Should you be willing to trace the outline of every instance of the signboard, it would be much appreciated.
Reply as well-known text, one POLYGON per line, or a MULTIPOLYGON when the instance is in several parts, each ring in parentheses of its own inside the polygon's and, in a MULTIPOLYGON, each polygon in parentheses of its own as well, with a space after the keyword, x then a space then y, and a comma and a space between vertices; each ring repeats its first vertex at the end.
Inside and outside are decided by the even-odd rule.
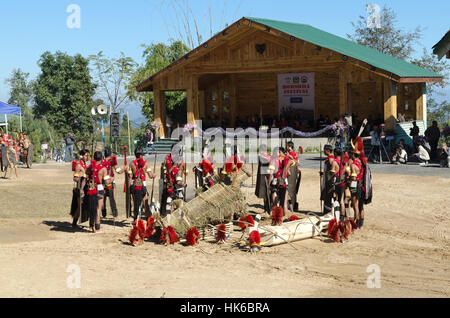
POLYGON ((292 118, 292 116, 298 116, 302 120, 314 120, 315 100, 315 89, 314 91, 315 80, 314 73, 291 73, 289 74, 279 74, 278 79, 279 114, 281 117, 292 118))

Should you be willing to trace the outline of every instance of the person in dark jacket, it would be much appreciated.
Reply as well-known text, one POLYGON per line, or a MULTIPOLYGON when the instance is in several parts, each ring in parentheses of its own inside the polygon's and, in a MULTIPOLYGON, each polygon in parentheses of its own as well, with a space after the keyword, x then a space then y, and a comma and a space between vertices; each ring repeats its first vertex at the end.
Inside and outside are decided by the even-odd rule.
POLYGON ((437 159, 437 150, 438 144, 440 137, 440 130, 438 126, 437 121, 432 121, 432 126, 428 128, 425 132, 425 135, 427 138, 431 148, 431 160, 433 160, 437 159))
POLYGON ((73 144, 75 140, 72 133, 70 131, 64 139, 64 141, 66 145, 65 162, 68 162, 68 156, 70 153, 70 162, 74 161, 73 160, 73 144))

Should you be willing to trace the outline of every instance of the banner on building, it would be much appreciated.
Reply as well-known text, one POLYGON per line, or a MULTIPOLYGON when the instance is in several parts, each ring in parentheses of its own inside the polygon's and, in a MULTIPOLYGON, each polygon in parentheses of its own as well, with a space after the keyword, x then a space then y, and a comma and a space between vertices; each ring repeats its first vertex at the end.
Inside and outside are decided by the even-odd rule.
POLYGON ((314 120, 315 100, 315 93, 314 89, 315 81, 314 73, 291 73, 289 74, 278 74, 278 81, 279 111, 280 116, 288 119, 298 115, 301 120, 314 120))

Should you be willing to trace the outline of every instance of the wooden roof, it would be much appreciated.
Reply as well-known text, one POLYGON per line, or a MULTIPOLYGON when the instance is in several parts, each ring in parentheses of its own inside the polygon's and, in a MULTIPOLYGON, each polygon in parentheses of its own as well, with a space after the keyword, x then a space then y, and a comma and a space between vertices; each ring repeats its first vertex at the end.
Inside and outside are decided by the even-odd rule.
POLYGON ((433 72, 402 60, 382 53, 376 50, 363 46, 351 41, 313 27, 308 25, 256 18, 248 18, 244 17, 239 20, 181 58, 155 74, 145 81, 141 83, 136 87, 137 91, 153 91, 153 82, 157 79, 185 66, 201 57, 228 41, 248 32, 253 29, 263 30, 273 35, 289 39, 292 41, 299 39, 317 46, 326 48, 343 55, 343 60, 349 60, 370 71, 380 71, 391 78, 400 82, 410 83, 413 82, 427 82, 442 81, 442 75, 433 72), (245 29, 241 26, 250 26, 245 29))

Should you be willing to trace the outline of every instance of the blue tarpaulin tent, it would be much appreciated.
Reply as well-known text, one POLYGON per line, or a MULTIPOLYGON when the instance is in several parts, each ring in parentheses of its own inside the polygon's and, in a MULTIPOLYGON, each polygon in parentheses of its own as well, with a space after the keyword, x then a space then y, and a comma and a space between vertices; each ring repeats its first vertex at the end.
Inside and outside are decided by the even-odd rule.
POLYGON ((10 114, 19 114, 20 116, 20 129, 22 132, 22 125, 21 112, 21 108, 17 106, 10 105, 0 101, 0 114, 4 114, 5 116, 5 125, 8 133, 8 128, 7 115, 10 114))

